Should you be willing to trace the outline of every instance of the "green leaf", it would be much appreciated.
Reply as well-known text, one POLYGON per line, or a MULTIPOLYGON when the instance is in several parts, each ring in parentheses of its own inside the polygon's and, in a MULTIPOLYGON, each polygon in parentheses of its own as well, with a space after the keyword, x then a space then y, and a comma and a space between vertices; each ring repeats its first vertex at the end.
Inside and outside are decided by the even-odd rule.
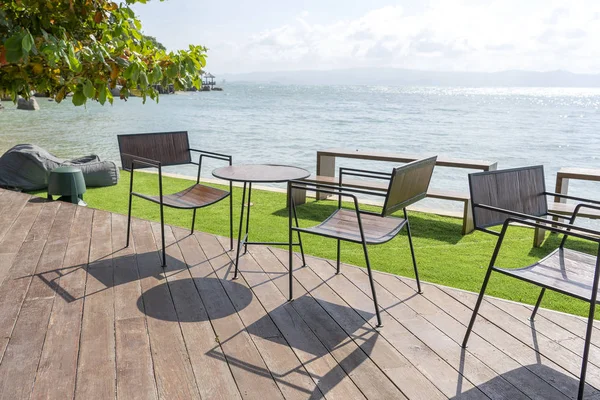
POLYGON ((34 41, 33 37, 30 33, 26 33, 23 37, 22 42, 22 48, 24 52, 29 53, 32 49, 34 45, 34 41))
POLYGON ((139 84, 143 87, 141 88, 146 88, 149 84, 147 76, 145 72, 143 70, 139 75, 139 84))
POLYGON ((74 94, 72 100, 73 104, 76 106, 80 106, 84 104, 85 104, 86 100, 87 100, 86 97, 82 91, 78 89, 74 94))
POLYGON ((99 87, 99 92, 98 101, 99 101, 101 105, 104 105, 106 101, 107 97, 107 88, 105 84, 102 84, 100 88, 99 87))
POLYGON ((6 55, 5 55, 7 62, 12 63, 16 63, 20 61, 23 56, 22 44, 23 38, 23 33, 16 33, 8 39, 6 41, 4 44, 6 51, 6 55))
POLYGON ((86 98, 94 98, 96 91, 91 81, 90 80, 86 80, 83 85, 83 94, 84 94, 86 98))

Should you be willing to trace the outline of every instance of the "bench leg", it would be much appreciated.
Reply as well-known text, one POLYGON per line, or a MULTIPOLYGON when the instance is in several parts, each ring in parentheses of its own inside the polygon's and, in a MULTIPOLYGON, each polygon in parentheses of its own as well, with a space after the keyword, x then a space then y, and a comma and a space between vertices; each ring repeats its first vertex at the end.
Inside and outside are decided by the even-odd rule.
MULTIPOLYGON (((295 204, 300 205, 306 203, 306 191, 301 189, 291 189, 291 195, 295 204)), ((289 199, 288 199, 286 204, 290 204, 289 199)))
MULTIPOLYGON (((322 155, 317 152, 317 176, 322 176, 335 177, 335 170, 336 156, 330 156, 322 155)), ((322 200, 327 199, 328 195, 329 194, 318 192, 317 191, 316 196, 316 200, 322 200)))
POLYGON ((471 201, 470 199, 464 203, 463 220, 462 235, 465 235, 472 232, 474 230, 473 211, 471 205, 471 201))
POLYGON ((542 244, 545 238, 545 236, 546 230, 538 227, 537 226, 534 230, 533 248, 534 247, 541 247, 542 244))

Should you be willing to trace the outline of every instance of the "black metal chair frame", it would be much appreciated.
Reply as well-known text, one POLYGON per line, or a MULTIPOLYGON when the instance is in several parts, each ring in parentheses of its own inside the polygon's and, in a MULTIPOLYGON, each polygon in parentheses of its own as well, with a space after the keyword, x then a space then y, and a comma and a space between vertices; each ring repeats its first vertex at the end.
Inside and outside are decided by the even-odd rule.
MULTIPOLYGON (((134 196, 142 198, 146 200, 153 201, 146 198, 141 194, 133 191, 134 177, 134 172, 136 164, 146 168, 158 168, 159 198, 158 202, 160 209, 161 239, 162 247, 162 267, 166 269, 166 247, 164 227, 164 205, 171 208, 190 209, 188 208, 174 206, 163 203, 163 182, 162 170, 163 164, 159 161, 146 158, 126 153, 120 153, 131 158, 131 163, 128 212, 127 236, 126 245, 128 248, 130 240, 132 200, 134 196)), ((200 179, 202 163, 204 157, 225 161, 232 166, 232 156, 224 154, 189 148, 188 151, 199 153, 199 160, 197 163, 192 161, 188 164, 198 165, 196 184, 200 184, 200 179)), ((233 212, 232 197, 232 181, 229 184, 229 209, 230 249, 233 249, 233 221, 232 216, 233 212)), ((197 209, 201 208, 214 204, 214 202, 199 207, 193 208, 193 212, 191 228, 191 235, 194 231, 197 209)))
MULTIPOLYGON (((498 272, 542 287, 530 318, 533 322, 539 308, 546 289, 552 290, 590 303, 580 378, 578 396, 579 400, 583 398, 587 365, 597 298, 600 274, 600 231, 575 225, 575 221, 581 209, 586 208, 600 210, 599 201, 543 191, 543 195, 549 195, 573 200, 587 202, 577 204, 572 215, 567 222, 552 221, 541 216, 534 216, 484 204, 472 203, 474 219, 476 216, 475 209, 479 208, 508 215, 499 233, 485 228, 477 227, 477 220, 474 221, 477 229, 497 236, 498 238, 479 294, 462 344, 463 349, 467 347, 468 340, 480 308, 492 271, 498 272), (562 250, 568 237, 574 237, 590 241, 598 244, 598 252, 596 256, 596 264, 592 284, 591 298, 582 297, 536 281, 513 275, 495 265, 501 247, 508 228, 513 225, 522 225, 549 231, 555 233, 564 235, 558 248, 562 250)), ((566 219, 564 215, 560 215, 549 212, 544 215, 555 216, 566 219)), ((518 169, 487 172, 485 174, 520 170, 518 169)))
MULTIPOLYGON (((292 181, 288 182, 289 242, 289 300, 293 301, 293 231, 297 232, 302 258, 303 266, 306 266, 300 233, 307 233, 337 239, 336 275, 340 273, 340 263, 341 241, 347 241, 361 244, 364 253, 370 286, 377 319, 377 326, 381 328, 382 324, 376 293, 373 275, 368 254, 367 243, 362 223, 361 214, 384 217, 395 211, 402 209, 404 218, 404 222, 399 227, 396 233, 387 240, 377 244, 383 244, 393 239, 402 229, 406 227, 418 291, 418 293, 422 293, 408 216, 406 209, 407 204, 385 214, 386 207, 391 188, 367 190, 343 186, 343 175, 385 180, 390 181, 391 186, 392 174, 383 172, 342 167, 339 170, 339 184, 312 183, 304 181, 292 181), (338 210, 342 208, 342 197, 352 198, 361 239, 354 241, 345 238, 341 239, 337 236, 318 233, 299 227, 296 206, 292 194, 293 189, 324 193, 338 196, 338 210), (386 198, 381 213, 373 212, 360 209, 357 195, 368 195, 386 198), (295 226, 291 223, 295 220, 295 226)), ((410 199, 411 204, 425 197, 426 194, 418 198, 410 199)))

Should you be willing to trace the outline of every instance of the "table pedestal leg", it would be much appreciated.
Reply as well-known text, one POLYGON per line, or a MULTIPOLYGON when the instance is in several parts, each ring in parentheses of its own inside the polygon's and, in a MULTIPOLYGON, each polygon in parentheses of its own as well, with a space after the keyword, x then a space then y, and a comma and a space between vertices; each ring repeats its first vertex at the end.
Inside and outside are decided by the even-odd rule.
POLYGON ((242 238, 242 234, 244 215, 245 200, 246 190, 246 182, 244 182, 243 189, 241 207, 240 220, 238 238, 238 242, 235 263, 234 268, 234 275, 233 279, 237 279, 238 271, 239 258, 240 254, 241 246, 245 244, 246 238, 242 238))

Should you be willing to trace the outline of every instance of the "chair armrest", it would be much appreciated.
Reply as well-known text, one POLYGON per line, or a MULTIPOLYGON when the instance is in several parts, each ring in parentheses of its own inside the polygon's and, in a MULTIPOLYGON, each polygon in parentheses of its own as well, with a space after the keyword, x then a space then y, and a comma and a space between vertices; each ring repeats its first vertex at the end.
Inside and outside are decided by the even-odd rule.
MULTIPOLYGON (((488 210, 506 214, 510 216, 505 222, 511 220, 527 225, 559 233, 563 233, 573 236, 576 236, 568 232, 572 229, 592 235, 600 237, 600 231, 582 227, 576 226, 570 223, 565 223, 556 221, 552 221, 542 218, 496 207, 483 204, 474 204, 474 207, 484 208, 488 210), (566 229, 556 228, 558 226, 566 229), (528 220, 531 220, 535 222, 526 221, 528 220)), ((587 236, 583 239, 590 239, 592 238, 587 236)), ((598 242, 600 239, 591 239, 598 242)))
POLYGON ((559 193, 549 192, 544 192, 545 195, 557 197, 562 198, 579 201, 587 203, 596 204, 600 205, 600 201, 585 198, 577 197, 559 193))
MULTIPOLYGON (((342 191, 339 186, 335 186, 318 184, 310 184, 313 186, 318 186, 312 190, 344 197, 349 197, 353 199, 354 206, 354 210, 356 214, 361 236, 363 236, 361 213, 359 206, 358 199, 355 194, 342 191)), ((295 189, 310 190, 305 187, 303 181, 297 181, 293 180, 288 182, 288 199, 290 199, 292 209, 295 215, 296 213, 296 209, 292 194, 292 190, 295 189)), ((303 231, 303 229, 298 227, 297 228, 293 228, 290 220, 290 228, 294 230, 303 231)), ((291 217, 291 210, 290 212, 290 219, 291 217)), ((362 237, 363 241, 364 237, 362 237)))
POLYGON ((157 168, 161 166, 161 162, 156 160, 151 159, 126 153, 121 153, 122 156, 126 156, 130 158, 131 158, 132 165, 132 169, 136 169, 133 166, 135 163, 147 166, 148 167, 152 167, 157 168))
POLYGON ((201 153, 201 156, 210 157, 208 158, 218 159, 226 161, 231 161, 233 156, 219 153, 206 151, 197 149, 194 149, 190 148, 189 151, 198 152, 196 153, 201 153))
MULTIPOLYGON (((519 224, 551 231, 551 232, 563 234, 567 236, 571 236, 590 241, 595 242, 600 244, 600 232, 595 231, 591 230, 594 236, 586 234, 589 230, 582 227, 572 226, 571 225, 570 230, 558 228, 554 226, 549 226, 543 223, 532 221, 525 220, 518 218, 510 217, 504 222, 502 230, 500 234, 502 236, 508 227, 512 222, 519 224)), ((556 224, 556 221, 548 221, 552 224, 556 224)))
POLYGON ((344 193, 348 194, 352 193, 370 195, 384 197, 387 195, 380 192, 375 192, 367 190, 353 188, 330 184, 316 183, 308 182, 300 180, 291 180, 291 187, 295 189, 299 189, 309 191, 329 193, 322 189, 326 189, 337 192, 331 194, 345 195, 344 193))

